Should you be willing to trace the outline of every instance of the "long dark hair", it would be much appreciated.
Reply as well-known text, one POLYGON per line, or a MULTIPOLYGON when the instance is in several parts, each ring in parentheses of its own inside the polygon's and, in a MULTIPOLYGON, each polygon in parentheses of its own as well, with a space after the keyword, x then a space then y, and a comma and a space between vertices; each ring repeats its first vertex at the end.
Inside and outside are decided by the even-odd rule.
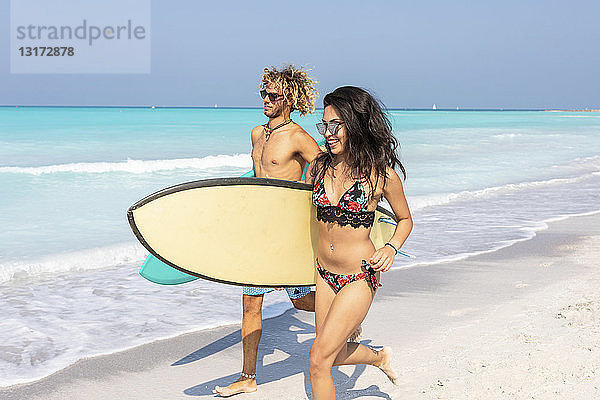
MULTIPOLYGON (((371 190, 371 196, 381 178, 385 185, 387 165, 394 169, 398 167, 406 179, 406 172, 395 151, 399 145, 397 140, 392 133, 392 126, 384 110, 385 108, 367 91, 361 88, 350 86, 345 86, 338 88, 325 96, 323 101, 324 107, 333 106, 344 123, 347 140, 345 145, 346 161, 353 176, 362 179, 367 179, 371 190), (374 174, 375 182, 371 182, 374 174)), ((314 182, 322 179, 327 169, 332 166, 333 158, 331 152, 327 151, 316 157, 314 166, 310 172, 314 182)))

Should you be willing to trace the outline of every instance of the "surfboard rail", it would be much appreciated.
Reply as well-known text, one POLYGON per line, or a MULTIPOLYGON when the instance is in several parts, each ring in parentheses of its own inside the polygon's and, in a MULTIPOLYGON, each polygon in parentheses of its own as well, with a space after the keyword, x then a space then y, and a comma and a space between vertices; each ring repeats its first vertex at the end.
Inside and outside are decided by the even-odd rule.
POLYGON ((152 201, 164 196, 186 190, 219 186, 252 185, 280 187, 303 190, 312 190, 312 185, 300 182, 269 178, 243 177, 230 177, 226 178, 216 178, 199 180, 187 182, 171 186, 160 190, 154 193, 149 195, 135 203, 128 209, 128 215, 136 209, 152 201))

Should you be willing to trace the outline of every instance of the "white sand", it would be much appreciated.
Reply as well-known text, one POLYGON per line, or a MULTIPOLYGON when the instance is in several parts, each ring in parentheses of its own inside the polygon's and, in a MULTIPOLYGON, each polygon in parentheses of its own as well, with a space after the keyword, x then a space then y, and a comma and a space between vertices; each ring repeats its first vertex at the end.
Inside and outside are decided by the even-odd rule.
MULTIPOLYGON (((455 262, 395 271, 385 274, 381 289, 363 326, 363 343, 391 346, 395 352, 394 366, 401 375, 400 386, 394 387, 377 368, 363 366, 334 369, 338 399, 599 399, 600 392, 600 213, 552 223, 549 230, 540 232, 536 238, 495 252, 455 262)), ((225 385, 235 379, 240 369, 241 350, 239 326, 228 326, 152 343, 119 353, 85 360, 37 382, 0 389, 0 399, 169 399, 212 398, 211 389, 216 385, 225 385)), ((233 397, 237 399, 310 399, 307 356, 314 334, 311 313, 290 311, 281 316, 265 321, 259 357, 259 392, 233 397)))

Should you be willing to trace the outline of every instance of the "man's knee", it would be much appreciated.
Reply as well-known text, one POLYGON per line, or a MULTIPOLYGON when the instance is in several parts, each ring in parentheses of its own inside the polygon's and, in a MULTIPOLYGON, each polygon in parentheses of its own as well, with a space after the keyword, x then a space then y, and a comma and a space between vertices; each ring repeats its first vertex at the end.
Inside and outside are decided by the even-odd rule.
POLYGON ((256 295, 243 295, 243 315, 256 314, 261 315, 262 311, 263 295, 254 296, 256 295))
POLYGON ((292 303, 296 309, 307 311, 314 312, 315 308, 315 293, 312 291, 305 296, 300 298, 295 299, 291 299, 292 303))

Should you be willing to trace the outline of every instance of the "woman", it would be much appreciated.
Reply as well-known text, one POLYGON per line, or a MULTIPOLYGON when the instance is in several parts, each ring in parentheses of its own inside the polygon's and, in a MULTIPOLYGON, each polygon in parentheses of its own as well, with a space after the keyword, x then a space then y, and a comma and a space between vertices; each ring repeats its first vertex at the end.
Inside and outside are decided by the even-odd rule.
POLYGON ((365 318, 379 284, 380 273, 389 271, 397 251, 407 238, 412 228, 412 220, 404 194, 401 180, 395 170, 397 166, 405 176, 405 171, 396 154, 397 142, 392 133, 391 124, 378 103, 367 91, 346 85, 325 96, 323 122, 317 124, 318 131, 325 137, 327 150, 311 163, 307 181, 313 184, 313 201, 317 209, 319 232, 315 310, 316 337, 312 346, 309 359, 312 392, 314 400, 335 399, 335 389, 330 369, 335 365, 367 364, 379 367, 394 384, 397 378, 391 366, 391 348, 385 347, 379 351, 347 340, 365 318), (386 198, 398 220, 394 235, 384 247, 376 249, 369 237, 376 207, 382 197, 386 198))

